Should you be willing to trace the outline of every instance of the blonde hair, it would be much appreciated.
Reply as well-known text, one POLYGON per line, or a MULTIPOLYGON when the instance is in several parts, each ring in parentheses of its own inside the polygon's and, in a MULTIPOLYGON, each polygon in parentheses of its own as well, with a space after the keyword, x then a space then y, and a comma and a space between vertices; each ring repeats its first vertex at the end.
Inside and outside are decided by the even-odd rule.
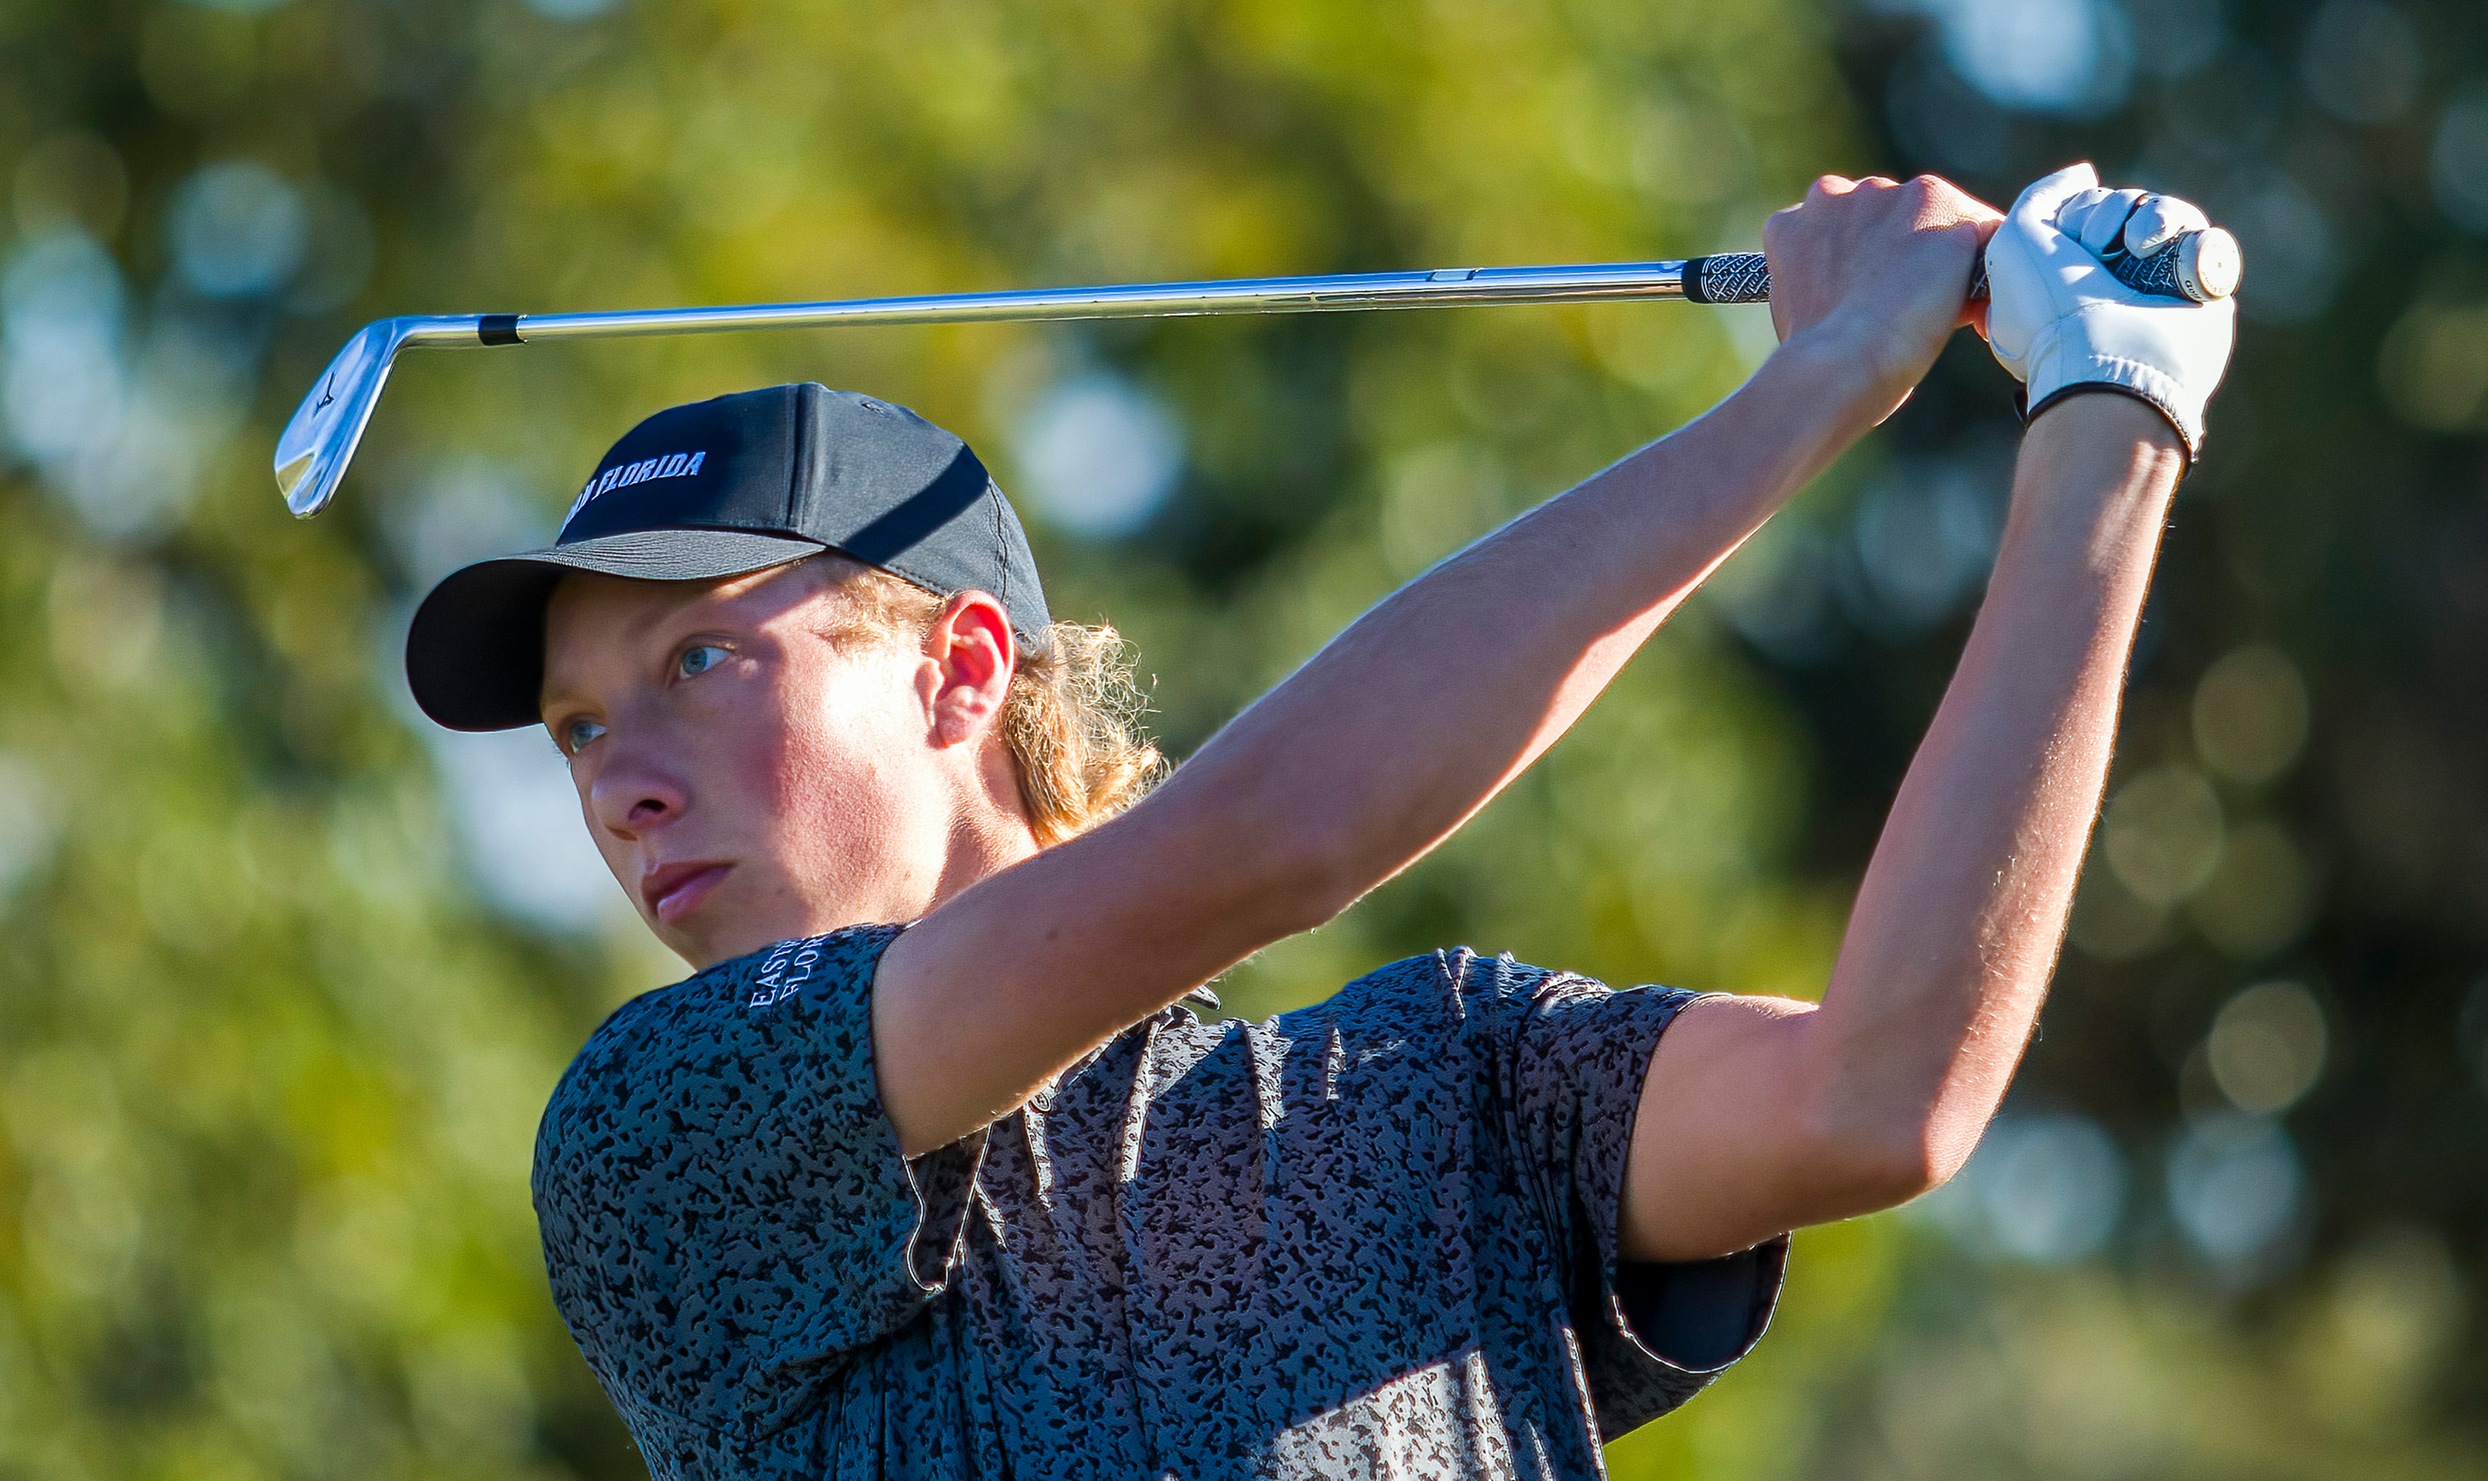
MULTIPOLYGON (((1113 627, 1058 621, 1051 624, 1042 651, 1020 650, 999 727, 1017 778, 1020 796, 1039 845, 1050 846, 1092 829, 1139 800, 1169 769, 1140 724, 1148 703, 1137 683, 1128 644, 1113 627)), ((805 563, 833 563, 831 586, 850 616, 831 637, 853 634, 916 641, 928 634, 945 607, 945 598, 882 570, 830 552, 805 563)))

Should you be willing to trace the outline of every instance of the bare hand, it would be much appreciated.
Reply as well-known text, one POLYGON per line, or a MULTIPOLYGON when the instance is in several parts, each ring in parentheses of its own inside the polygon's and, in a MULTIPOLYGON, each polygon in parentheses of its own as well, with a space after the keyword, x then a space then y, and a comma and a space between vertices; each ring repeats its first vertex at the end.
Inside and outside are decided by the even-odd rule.
POLYGON ((1817 179, 1802 202, 1772 215, 1765 227, 1765 247, 1771 271, 1773 319, 1783 343, 1802 339, 1854 362, 1867 372, 1861 391, 1876 421, 1897 408, 1932 364, 1953 330, 1966 324, 1984 334, 1986 304, 1966 300, 1977 255, 2002 218, 2000 213, 1941 179, 1924 175, 1902 184, 1876 176, 1856 181, 1829 175, 1817 179))

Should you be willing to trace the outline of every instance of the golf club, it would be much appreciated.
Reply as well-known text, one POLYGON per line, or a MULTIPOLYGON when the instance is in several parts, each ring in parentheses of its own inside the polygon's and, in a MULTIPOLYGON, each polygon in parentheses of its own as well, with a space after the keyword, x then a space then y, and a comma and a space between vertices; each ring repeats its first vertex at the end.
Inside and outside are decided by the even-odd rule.
MULTIPOLYGON (((332 500, 401 349, 418 346, 492 346, 564 340, 778 328, 1167 317, 1670 299, 1722 304, 1768 302, 1771 282, 1763 253, 1729 253, 1684 260, 1562 266, 1520 266, 1043 289, 759 305, 526 315, 488 314, 394 317, 367 324, 341 350, 294 414, 275 446, 276 479, 292 514, 308 519, 332 500)), ((2212 228, 2184 234, 2146 256, 2120 256, 2109 263, 2118 277, 2139 290, 2206 301, 2234 293, 2241 265, 2237 244, 2227 231, 2212 228)), ((1986 296, 1983 261, 1970 283, 1970 298, 1986 296)))

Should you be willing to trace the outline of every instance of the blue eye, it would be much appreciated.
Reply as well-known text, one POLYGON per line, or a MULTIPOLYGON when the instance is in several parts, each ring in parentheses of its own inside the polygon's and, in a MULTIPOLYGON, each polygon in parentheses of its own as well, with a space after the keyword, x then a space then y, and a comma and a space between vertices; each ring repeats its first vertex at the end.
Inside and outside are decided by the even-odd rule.
POLYGON ((584 747, 605 733, 606 727, 601 723, 587 719, 574 719, 563 726, 560 738, 562 749, 568 754, 575 755, 584 747))
POLYGON ((679 661, 678 670, 682 677, 692 677, 707 671, 722 663, 727 656, 727 651, 718 645, 697 645, 686 650, 679 661))

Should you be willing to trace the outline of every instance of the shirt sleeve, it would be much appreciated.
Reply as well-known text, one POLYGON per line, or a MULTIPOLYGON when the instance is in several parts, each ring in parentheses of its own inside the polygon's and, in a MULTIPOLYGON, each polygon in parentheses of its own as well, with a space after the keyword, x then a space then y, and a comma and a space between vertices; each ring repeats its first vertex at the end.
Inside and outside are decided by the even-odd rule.
POLYGON ((912 1161, 905 1158, 879 1099, 872 1055, 870 989, 879 958, 898 928, 864 927, 774 947, 627 1004, 593 1036, 559 1084, 539 1131, 533 1189, 554 1300, 592 1368, 643 1444, 683 1426, 756 1436, 780 1425, 858 1350, 907 1324, 943 1289, 958 1255, 984 1133, 912 1161))
POLYGON ((1500 1065, 1511 1134, 1521 1145, 1535 1201, 1553 1247, 1573 1257, 1572 1314, 1600 1433, 1612 1439, 1682 1404, 1753 1347, 1768 1323, 1784 1273, 1786 1238, 1717 1260, 1671 1264, 1632 1263, 1621 1259, 1618 1231, 1629 1151, 1651 1056, 1676 1014, 1699 994, 1653 986, 1618 992, 1590 979, 1521 965, 1507 955, 1490 961, 1463 952, 1446 961, 1469 1011, 1483 1015, 1500 1065))

